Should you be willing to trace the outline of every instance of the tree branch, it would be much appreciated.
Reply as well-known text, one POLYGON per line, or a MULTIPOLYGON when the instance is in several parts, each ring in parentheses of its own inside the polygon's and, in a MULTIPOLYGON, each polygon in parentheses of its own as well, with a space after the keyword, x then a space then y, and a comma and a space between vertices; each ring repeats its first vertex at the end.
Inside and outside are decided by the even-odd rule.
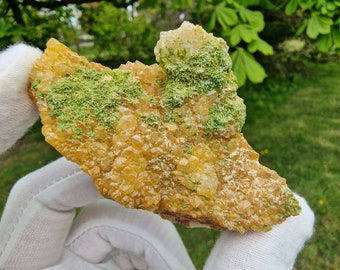
POLYGON ((12 10, 14 19, 19 25, 25 26, 25 23, 23 19, 22 13, 20 9, 19 4, 17 1, 18 0, 9 0, 7 1, 8 5, 8 8, 12 10))

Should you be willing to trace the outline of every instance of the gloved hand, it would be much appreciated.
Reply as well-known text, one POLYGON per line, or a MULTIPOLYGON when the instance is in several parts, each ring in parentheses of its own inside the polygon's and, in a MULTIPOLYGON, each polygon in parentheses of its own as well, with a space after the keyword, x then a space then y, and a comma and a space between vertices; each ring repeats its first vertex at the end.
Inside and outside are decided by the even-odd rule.
POLYGON ((35 48, 29 47, 23 44, 19 44, 8 49, 0 54, 0 125, 0 154, 4 152, 14 144, 17 140, 23 136, 27 129, 29 127, 34 124, 38 117, 38 111, 35 105, 29 99, 26 91, 29 80, 29 73, 33 66, 34 60, 41 55, 41 51, 35 48))
MULTIPOLYGON (((173 224, 152 213, 141 210, 127 209, 110 200, 103 199, 88 175, 80 171, 77 165, 61 157, 56 161, 24 177, 15 184, 8 199, 0 224, 0 269, 26 269, 76 270, 91 269, 195 269, 183 244, 173 224), (84 207, 75 222, 74 218, 77 207, 84 207)), ((21 44, 12 47, 0 54, 0 153, 8 149, 16 140, 22 136, 28 127, 32 125, 38 116, 37 110, 26 93, 29 73, 35 60, 42 53, 37 49, 21 44)))
POLYGON ((247 232, 242 235, 236 232, 224 232, 218 240, 213 249, 205 265, 205 270, 220 270, 224 269, 247 270, 287 270, 292 269, 296 258, 298 254, 303 247, 305 242, 313 235, 314 215, 307 203, 305 199, 296 194, 295 195, 299 202, 302 210, 299 216, 289 217, 286 221, 278 225, 274 226, 272 230, 268 232, 247 232))
MULTIPOLYGON (((109 200, 103 199, 98 193, 90 177, 80 171, 76 165, 62 158, 26 176, 17 182, 12 190, 6 205, 0 225, 0 269, 135 269, 195 269, 181 240, 172 224, 151 213, 141 210, 127 209, 109 200), (76 207, 83 207, 82 211, 74 222, 74 215, 76 207)), ((298 217, 290 217, 283 223, 274 227, 272 231, 266 233, 250 232, 241 235, 235 232, 223 232, 210 255, 204 269, 239 269, 290 269, 294 263, 296 256, 313 232, 314 214, 303 198, 299 197, 303 212, 298 217)), ((40 54, 39 50, 23 45, 17 45, 0 54, 0 153, 9 148, 37 118, 37 111, 26 93, 28 74, 35 60, 40 54)))
POLYGON ((28 175, 17 182, 12 190, 6 206, 0 226, 0 269, 71 269, 144 269, 194 269, 185 249, 173 225, 160 217, 149 212, 125 208, 110 200, 102 199, 94 185, 91 178, 79 170, 75 164, 61 158, 56 161, 28 175), (85 206, 73 225, 75 208, 85 206))

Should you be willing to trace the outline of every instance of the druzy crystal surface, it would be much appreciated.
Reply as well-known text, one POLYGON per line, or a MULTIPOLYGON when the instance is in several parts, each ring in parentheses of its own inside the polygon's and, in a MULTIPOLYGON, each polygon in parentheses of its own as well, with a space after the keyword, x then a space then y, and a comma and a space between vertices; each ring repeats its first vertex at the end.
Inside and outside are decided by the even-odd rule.
POLYGON ((112 199, 129 208, 145 209, 159 214, 163 217, 189 227, 200 226, 244 232, 248 230, 267 231, 290 216, 298 214, 300 209, 292 191, 287 187, 285 179, 258 162, 259 156, 246 141, 241 131, 245 118, 245 107, 242 99, 237 96, 237 82, 231 70, 231 61, 225 41, 205 32, 201 27, 184 22, 180 28, 162 33, 154 51, 158 64, 146 65, 140 62, 127 63, 114 70, 89 61, 73 52, 55 39, 48 40, 46 51, 35 64, 31 77, 30 92, 39 109, 43 127, 42 131, 47 141, 68 159, 79 164, 80 168, 92 177, 96 186, 103 196, 112 199))

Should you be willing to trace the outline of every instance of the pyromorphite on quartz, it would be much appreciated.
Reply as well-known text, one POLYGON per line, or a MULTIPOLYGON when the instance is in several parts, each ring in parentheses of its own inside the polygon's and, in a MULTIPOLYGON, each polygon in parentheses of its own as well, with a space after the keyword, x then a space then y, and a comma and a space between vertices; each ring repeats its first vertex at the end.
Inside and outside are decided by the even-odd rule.
POLYGON ((101 194, 128 207, 149 210, 189 227, 198 225, 218 229, 236 230, 242 233, 248 230, 267 231, 274 225, 284 221, 288 217, 299 213, 298 202, 286 184, 286 180, 273 171, 261 165, 258 160, 259 156, 249 145, 240 132, 245 119, 245 107, 242 99, 237 96, 237 84, 231 69, 231 62, 226 44, 223 40, 205 32, 202 27, 185 22, 179 29, 162 33, 155 49, 156 58, 159 63, 148 66, 139 62, 122 64, 119 69, 111 70, 101 65, 89 62, 54 39, 49 40, 44 54, 36 61, 31 77, 32 86, 30 92, 38 107, 43 125, 43 133, 47 141, 66 157, 77 164, 92 177, 101 194))
POLYGON ((184 22, 179 30, 174 30, 161 33, 161 37, 155 48, 156 59, 164 69, 167 76, 161 102, 165 107, 171 120, 175 108, 182 106, 186 99, 195 97, 199 95, 213 95, 214 99, 207 116, 205 114, 202 124, 205 124, 205 133, 210 134, 216 131, 227 133, 229 136, 233 134, 232 130, 236 132, 240 132, 245 120, 245 106, 242 101, 236 94, 237 85, 235 77, 231 70, 232 63, 228 51, 228 46, 224 40, 207 33, 199 26, 192 25, 188 22, 184 22))
MULTIPOLYGON (((131 72, 119 70, 110 70, 98 71, 92 68, 86 67, 81 67, 65 77, 60 78, 56 83, 52 85, 47 93, 40 93, 39 98, 44 100, 51 108, 48 116, 56 116, 59 122, 58 128, 62 130, 68 130, 74 134, 73 139, 80 137, 85 129, 87 137, 95 136, 96 127, 90 124, 95 120, 96 124, 107 129, 112 129, 116 127, 119 121, 118 112, 121 103, 132 103, 140 99, 150 99, 140 84, 140 82, 134 78, 131 72), (78 123, 83 123, 84 127, 80 128, 78 123)), ((40 84, 36 82, 33 87, 36 87, 40 84)))

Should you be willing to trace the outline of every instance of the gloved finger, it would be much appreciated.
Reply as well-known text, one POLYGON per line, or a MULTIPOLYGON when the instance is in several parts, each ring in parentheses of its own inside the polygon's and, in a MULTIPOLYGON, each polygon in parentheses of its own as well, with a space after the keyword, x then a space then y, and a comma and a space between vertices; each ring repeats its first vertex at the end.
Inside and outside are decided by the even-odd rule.
POLYGON ((16 183, 11 192, 4 211, 0 226, 0 269, 37 269, 52 265, 60 258, 64 244, 66 238, 74 218, 75 212, 75 208, 86 205, 101 197, 98 192, 89 176, 79 170, 77 165, 68 161, 64 158, 61 158, 56 161, 24 177, 16 183))
POLYGON ((224 232, 218 240, 213 249, 208 259, 204 268, 206 270, 214 269, 215 270, 230 269, 234 270, 245 269, 264 270, 268 269, 285 270, 292 269, 293 265, 298 254, 303 247, 305 242, 313 235, 314 213, 308 205, 305 199, 296 194, 295 195, 299 201, 302 208, 300 215, 290 217, 284 222, 278 225, 274 226, 272 230, 268 232, 248 232, 242 235, 236 232, 224 232))
POLYGON ((109 256, 121 269, 168 269, 189 270, 194 268, 192 263, 182 241, 177 232, 173 224, 148 211, 126 208, 110 200, 104 199, 92 204, 85 208, 78 218, 67 241, 67 248, 85 260, 94 264, 99 263, 104 260, 109 256))
POLYGON ((105 270, 103 269, 112 270, 121 270, 115 262, 109 259, 109 258, 100 263, 96 264, 91 263, 78 256, 71 251, 66 249, 65 249, 61 258, 59 262, 55 265, 50 267, 44 268, 44 270, 105 270))
POLYGON ((0 53, 0 136, 1 140, 0 145, 0 154, 2 153, 12 146, 17 140, 23 136, 26 131, 38 118, 38 111, 36 107, 30 99, 27 92, 27 88, 29 83, 29 74, 33 66, 34 62, 42 53, 39 49, 23 44, 17 44, 0 53))

